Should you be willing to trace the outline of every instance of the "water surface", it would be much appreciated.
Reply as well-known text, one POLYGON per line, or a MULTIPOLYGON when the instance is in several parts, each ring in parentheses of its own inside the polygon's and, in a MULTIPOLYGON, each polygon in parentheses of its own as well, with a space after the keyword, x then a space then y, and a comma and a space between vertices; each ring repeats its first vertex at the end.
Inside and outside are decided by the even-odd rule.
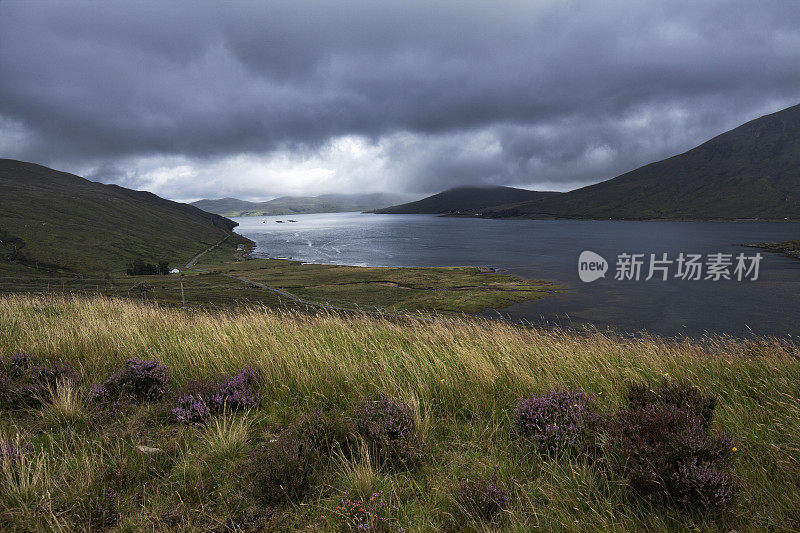
POLYGON ((757 253, 736 243, 800 239, 800 223, 742 222, 665 222, 500 220, 437 217, 430 215, 382 215, 351 213, 337 213, 266 217, 239 217, 238 232, 257 242, 256 256, 289 258, 309 262, 369 266, 437 266, 484 265, 497 267, 524 278, 551 280, 565 287, 564 293, 551 298, 521 303, 499 311, 510 318, 544 324, 580 327, 588 325, 631 333, 646 331, 658 334, 698 336, 707 333, 800 336, 800 261, 764 251, 758 281, 686 281, 680 280, 614 281, 613 271, 618 253, 669 253, 672 258, 679 253, 757 253), (605 279, 586 284, 577 277, 577 259, 582 250, 592 250, 606 257, 612 269, 605 279))

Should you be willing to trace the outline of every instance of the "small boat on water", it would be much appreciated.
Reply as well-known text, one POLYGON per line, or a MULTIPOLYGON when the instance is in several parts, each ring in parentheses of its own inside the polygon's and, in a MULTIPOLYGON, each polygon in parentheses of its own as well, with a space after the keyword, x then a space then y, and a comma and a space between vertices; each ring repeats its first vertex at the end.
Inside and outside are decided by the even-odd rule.
POLYGON ((284 221, 280 220, 276 220, 276 223, 284 223, 284 221))
POLYGON ((289 219, 288 222, 293 223, 298 222, 295 220, 289 219))

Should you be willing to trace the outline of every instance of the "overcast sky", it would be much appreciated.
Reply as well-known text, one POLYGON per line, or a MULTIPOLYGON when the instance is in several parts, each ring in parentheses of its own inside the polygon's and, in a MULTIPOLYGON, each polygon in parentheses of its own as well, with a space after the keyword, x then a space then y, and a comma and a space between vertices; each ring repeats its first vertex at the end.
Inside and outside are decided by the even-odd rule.
POLYGON ((519 1, 296 0, 223 3, 199 2, 58 2, 0 0, 0 156, 30 161, 179 200, 230 196, 258 200, 286 194, 381 191, 433 193, 455 185, 494 184, 563 191, 605 179, 646 163, 678 153, 743 122, 800 102, 800 7, 795 0, 519 1))

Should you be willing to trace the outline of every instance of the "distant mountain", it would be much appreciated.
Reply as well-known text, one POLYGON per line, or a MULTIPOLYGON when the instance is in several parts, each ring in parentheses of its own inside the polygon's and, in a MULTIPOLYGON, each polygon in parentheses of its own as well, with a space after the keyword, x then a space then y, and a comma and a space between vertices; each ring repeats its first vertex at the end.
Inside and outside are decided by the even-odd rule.
POLYGON ((800 104, 754 120, 718 136, 687 152, 637 169, 612 179, 557 196, 483 210, 481 216, 533 218, 652 219, 800 219, 800 104))
POLYGON ((53 270, 64 270, 74 272, 120 272, 135 258, 151 262, 166 260, 173 266, 181 267, 200 251, 230 235, 226 245, 235 248, 236 244, 250 244, 249 240, 231 232, 236 223, 223 217, 205 212, 193 206, 163 199, 153 194, 90 181, 78 176, 30 163, 0 158, 0 260, 53 270))
POLYGON ((286 215, 310 213, 365 211, 388 206, 409 200, 409 195, 382 193, 373 193, 369 194, 327 194, 309 197, 293 196, 280 197, 266 202, 252 202, 229 198, 210 200, 205 199, 197 201, 191 204, 205 211, 226 216, 259 216, 286 215))
POLYGON ((417 201, 376 210, 372 212, 383 214, 455 214, 466 211, 478 210, 493 206, 546 198, 551 198, 562 194, 555 192, 541 192, 509 187, 461 187, 453 188, 417 201))

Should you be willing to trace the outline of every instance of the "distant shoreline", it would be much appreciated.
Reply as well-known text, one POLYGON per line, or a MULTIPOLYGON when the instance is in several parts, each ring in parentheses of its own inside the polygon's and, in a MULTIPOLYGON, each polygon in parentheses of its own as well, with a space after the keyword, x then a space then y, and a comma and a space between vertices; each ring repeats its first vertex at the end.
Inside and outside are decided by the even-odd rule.
POLYGON ((800 240, 795 240, 793 241, 789 241, 766 243, 746 244, 745 246, 762 249, 775 253, 779 253, 788 257, 800 260, 800 240))

